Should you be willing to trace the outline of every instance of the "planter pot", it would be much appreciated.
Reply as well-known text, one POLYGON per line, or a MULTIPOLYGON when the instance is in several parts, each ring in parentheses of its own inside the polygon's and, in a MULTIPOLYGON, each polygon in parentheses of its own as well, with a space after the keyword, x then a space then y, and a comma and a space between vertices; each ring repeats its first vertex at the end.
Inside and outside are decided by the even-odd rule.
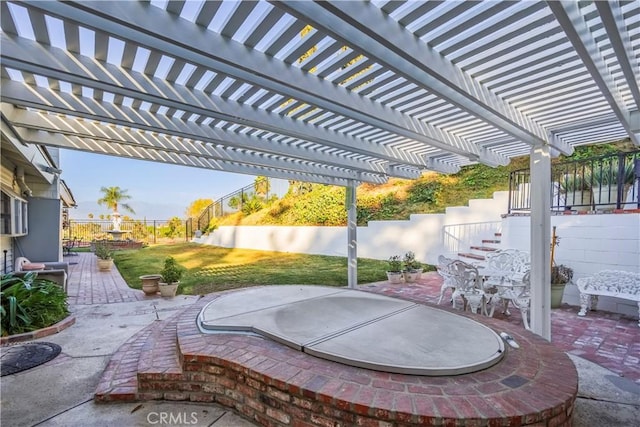
POLYGON ((155 295, 159 290, 159 283, 162 277, 161 275, 157 274, 153 274, 151 275, 146 275, 140 276, 142 283, 142 288, 143 292, 147 295, 155 295))
POLYGON ((613 185, 604 187, 594 186, 593 189, 593 198, 596 210, 612 210, 616 208, 616 204, 618 189, 618 185, 613 185))
POLYGON ((386 274, 387 272, 388 281, 392 284, 397 284, 402 282, 403 276, 402 272, 395 272, 387 271, 386 274))
POLYGON ((565 287, 565 284, 552 284, 551 287, 551 302, 550 307, 553 308, 557 308, 561 307, 563 295, 565 287))
POLYGON ((568 191, 565 196, 565 206, 570 207, 572 211, 587 211, 591 210, 591 191, 568 191))
POLYGON ((99 271, 110 271, 113 265, 113 260, 111 259, 97 259, 97 263, 99 271))
POLYGON ((407 283, 415 283, 421 273, 416 270, 412 270, 410 271, 405 271, 402 273, 405 281, 407 283))
POLYGON ((159 284, 159 289, 161 296, 166 297, 175 297, 179 283, 180 282, 174 282, 169 284, 161 282, 159 284))

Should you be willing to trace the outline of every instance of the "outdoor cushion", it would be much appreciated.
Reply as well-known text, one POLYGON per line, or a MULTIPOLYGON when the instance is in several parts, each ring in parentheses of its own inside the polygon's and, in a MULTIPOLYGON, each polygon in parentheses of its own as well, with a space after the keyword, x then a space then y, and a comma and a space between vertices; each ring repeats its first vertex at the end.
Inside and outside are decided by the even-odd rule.
POLYGON ((45 264, 43 263, 26 263, 22 265, 22 269, 23 271, 27 271, 44 270, 45 268, 45 264))

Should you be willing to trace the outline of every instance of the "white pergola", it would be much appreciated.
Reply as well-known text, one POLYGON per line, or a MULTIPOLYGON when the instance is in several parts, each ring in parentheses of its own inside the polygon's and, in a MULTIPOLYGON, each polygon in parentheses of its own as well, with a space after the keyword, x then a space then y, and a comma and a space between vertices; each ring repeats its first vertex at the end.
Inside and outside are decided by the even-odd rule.
POLYGON ((572 153, 574 146, 629 138, 640 146, 640 1, 485 1, 222 1, 139 1, 107 2, 10 1, 1 2, 2 136, 29 143, 222 171, 344 186, 348 188, 350 287, 356 283, 355 186, 362 182, 382 183, 390 177, 418 178, 425 169, 450 174, 469 164, 506 165, 513 156, 530 155, 532 175, 531 253, 532 257, 532 329, 543 337, 550 338, 549 283, 550 205, 550 156, 572 153))

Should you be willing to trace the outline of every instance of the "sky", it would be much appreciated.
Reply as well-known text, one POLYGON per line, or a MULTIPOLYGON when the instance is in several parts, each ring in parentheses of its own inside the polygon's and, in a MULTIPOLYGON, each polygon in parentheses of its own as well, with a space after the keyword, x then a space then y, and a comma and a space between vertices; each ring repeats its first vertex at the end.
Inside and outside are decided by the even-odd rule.
POLYGON ((138 219, 169 219, 175 216, 184 218, 187 207, 194 201, 201 198, 217 199, 254 182, 254 176, 224 172, 109 156, 71 150, 60 149, 60 161, 61 177, 70 189, 79 207, 69 210, 70 217, 74 219, 87 218, 87 214, 93 213, 96 218, 101 214, 110 214, 108 207, 98 205, 96 201, 103 196, 99 188, 117 186, 128 191, 131 198, 126 202, 136 211, 135 216, 122 210, 122 214, 138 219))

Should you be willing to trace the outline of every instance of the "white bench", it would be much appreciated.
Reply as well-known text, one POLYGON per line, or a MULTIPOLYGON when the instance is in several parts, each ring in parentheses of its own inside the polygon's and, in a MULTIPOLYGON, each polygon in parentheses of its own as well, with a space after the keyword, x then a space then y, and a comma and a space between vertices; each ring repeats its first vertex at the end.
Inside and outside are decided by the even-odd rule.
MULTIPOLYGON (((586 316, 588 309, 595 310, 598 302, 598 296, 607 296, 625 299, 637 302, 640 314, 640 273, 635 273, 627 271, 607 270, 603 270, 592 276, 582 278, 578 279, 576 283, 580 293, 581 308, 577 316, 586 316)), ((638 324, 640 327, 640 319, 638 324)))
POLYGON ((63 288, 66 293, 67 289, 67 280, 69 269, 69 264, 66 262, 32 262, 24 257, 18 257, 15 262, 15 269, 12 274, 17 277, 24 277, 27 273, 32 272, 37 273, 39 278, 53 281, 63 288))

